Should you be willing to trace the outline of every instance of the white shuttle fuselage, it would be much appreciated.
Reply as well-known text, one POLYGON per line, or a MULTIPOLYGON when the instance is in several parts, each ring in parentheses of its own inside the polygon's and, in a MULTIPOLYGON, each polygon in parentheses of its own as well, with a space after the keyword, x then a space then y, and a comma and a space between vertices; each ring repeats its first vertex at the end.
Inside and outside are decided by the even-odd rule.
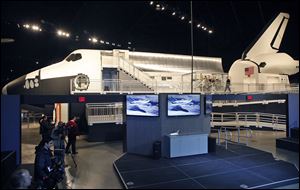
MULTIPOLYGON (((96 94, 115 91, 121 92, 126 91, 149 91, 154 92, 153 85, 157 85, 155 77, 160 78, 161 73, 169 73, 163 78, 170 78, 172 83, 177 83, 181 81, 181 75, 190 71, 191 56, 158 53, 138 52, 130 52, 127 50, 100 50, 80 49, 74 51, 62 61, 37 70, 27 74, 12 81, 2 88, 2 94, 49 95, 66 95, 84 93, 92 93, 96 94)), ((218 72, 223 73, 221 58, 194 56, 194 71, 218 72)))

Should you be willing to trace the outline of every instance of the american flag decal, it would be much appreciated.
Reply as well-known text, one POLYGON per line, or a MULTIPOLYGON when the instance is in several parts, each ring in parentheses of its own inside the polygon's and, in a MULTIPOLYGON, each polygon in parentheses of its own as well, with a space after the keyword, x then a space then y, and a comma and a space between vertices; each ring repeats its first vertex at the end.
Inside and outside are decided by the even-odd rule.
POLYGON ((245 76, 246 74, 249 78, 250 76, 250 75, 254 74, 254 67, 253 66, 251 67, 245 68, 245 76))

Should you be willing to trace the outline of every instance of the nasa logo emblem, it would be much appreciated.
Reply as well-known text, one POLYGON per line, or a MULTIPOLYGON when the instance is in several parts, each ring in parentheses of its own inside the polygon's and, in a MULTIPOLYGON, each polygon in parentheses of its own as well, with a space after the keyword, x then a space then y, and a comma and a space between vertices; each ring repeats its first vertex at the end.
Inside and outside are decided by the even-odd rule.
POLYGON ((89 77, 87 75, 83 74, 78 74, 75 78, 73 82, 73 84, 75 88, 76 89, 81 91, 83 90, 87 90, 90 83, 89 77))

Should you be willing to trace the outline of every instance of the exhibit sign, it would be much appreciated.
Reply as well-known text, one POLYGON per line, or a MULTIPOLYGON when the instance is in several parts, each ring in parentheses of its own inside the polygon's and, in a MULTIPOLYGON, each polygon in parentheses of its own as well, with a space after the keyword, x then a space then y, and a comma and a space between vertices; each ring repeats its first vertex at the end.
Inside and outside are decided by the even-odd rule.
POLYGON ((167 115, 170 116, 183 116, 196 115, 200 115, 200 95, 195 95, 188 94, 186 95, 168 95, 168 111, 167 115))
POLYGON ((159 116, 159 106, 158 95, 127 95, 126 98, 126 104, 127 108, 126 109, 126 113, 127 115, 136 116, 159 116))

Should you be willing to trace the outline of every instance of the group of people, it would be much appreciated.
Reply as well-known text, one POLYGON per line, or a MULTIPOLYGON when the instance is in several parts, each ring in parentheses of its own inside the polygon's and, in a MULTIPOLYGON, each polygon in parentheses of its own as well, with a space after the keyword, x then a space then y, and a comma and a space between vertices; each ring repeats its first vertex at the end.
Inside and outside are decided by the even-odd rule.
MULTIPOLYGON (((65 153, 67 154, 71 153, 69 150, 72 145, 72 154, 77 154, 76 149, 76 138, 79 134, 79 130, 77 122, 78 118, 74 116, 68 123, 58 122, 56 126, 49 120, 47 116, 43 116, 39 121, 40 125, 40 134, 42 139, 38 145, 36 146, 34 166, 34 173, 35 187, 40 188, 51 188, 55 182, 61 180, 57 178, 63 178, 65 165, 64 161, 65 153), (66 136, 68 137, 68 141, 65 149, 66 136), (52 151, 52 147, 55 149, 52 151)), ((10 184, 12 188, 16 189, 20 188, 25 189, 30 187, 32 177, 28 170, 23 169, 19 169, 12 174, 10 184)))
MULTIPOLYGON (((202 92, 213 92, 221 90, 223 87, 221 80, 215 77, 205 76, 202 78, 200 87, 202 92)), ((231 92, 230 86, 231 80, 230 82, 229 76, 226 81, 225 88, 225 93, 228 89, 229 92, 231 92)))

